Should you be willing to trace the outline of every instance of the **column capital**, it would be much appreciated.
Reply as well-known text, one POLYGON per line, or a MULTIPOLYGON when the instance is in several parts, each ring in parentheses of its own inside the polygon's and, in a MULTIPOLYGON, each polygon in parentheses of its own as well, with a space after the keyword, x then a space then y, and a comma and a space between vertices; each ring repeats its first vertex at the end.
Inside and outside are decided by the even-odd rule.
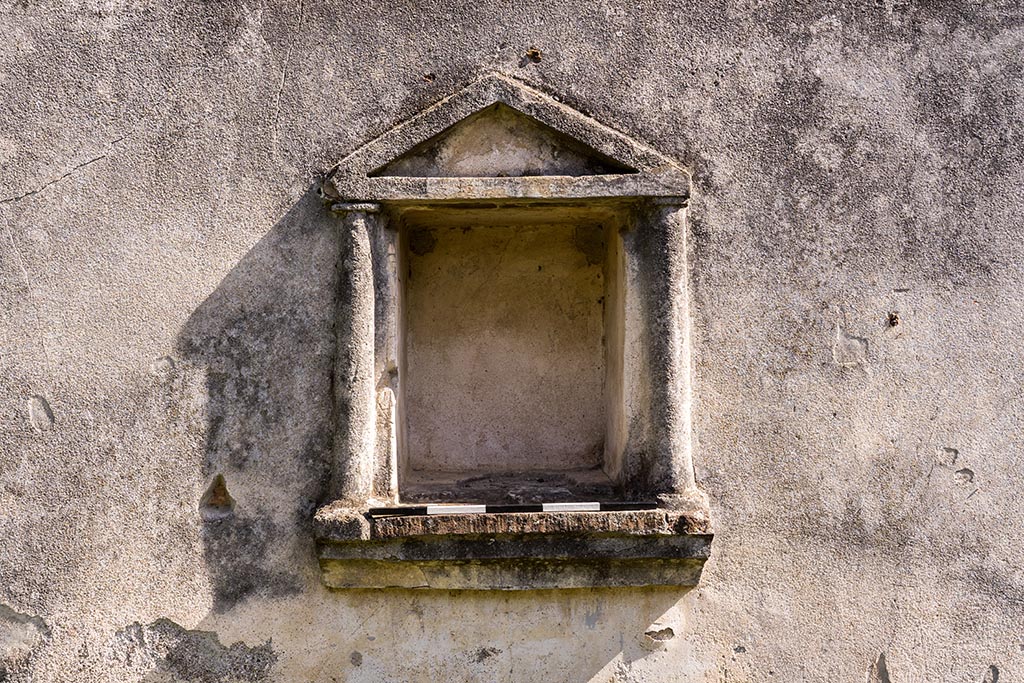
POLYGON ((684 208, 688 207, 690 196, 671 196, 669 197, 655 197, 650 199, 650 204, 657 207, 676 208, 684 208))
POLYGON ((381 209, 381 204, 373 202, 336 202, 331 204, 331 211, 337 213, 378 213, 381 209))

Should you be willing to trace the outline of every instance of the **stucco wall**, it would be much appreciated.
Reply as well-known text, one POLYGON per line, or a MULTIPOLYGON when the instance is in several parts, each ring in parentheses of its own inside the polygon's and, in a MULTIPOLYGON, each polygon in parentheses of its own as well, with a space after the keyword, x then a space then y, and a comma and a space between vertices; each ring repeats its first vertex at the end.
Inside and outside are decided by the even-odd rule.
POLYGON ((0 581, 0 677, 13 681, 890 681, 1012 681, 1024 678, 1024 514, 1020 504, 1024 242, 1021 238, 1024 18, 1017 2, 738 3, 508 2, 377 3, 43 2, 0 3, 0 581), (515 593, 327 592, 320 587, 309 525, 328 480, 337 234, 313 187, 340 156, 491 69, 521 78, 685 163, 695 176, 691 225, 697 479, 710 498, 718 535, 699 589, 515 593), (215 472, 223 472, 237 508, 227 520, 202 522, 198 502, 215 472))

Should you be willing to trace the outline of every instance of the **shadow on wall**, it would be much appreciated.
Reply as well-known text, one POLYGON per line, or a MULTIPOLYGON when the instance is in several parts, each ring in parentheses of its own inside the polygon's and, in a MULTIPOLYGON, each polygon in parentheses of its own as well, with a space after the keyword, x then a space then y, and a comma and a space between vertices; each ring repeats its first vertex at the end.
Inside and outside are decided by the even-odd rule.
POLYGON ((133 624, 117 634, 118 657, 147 681, 336 681, 537 680, 588 681, 600 674, 607 678, 641 665, 648 656, 669 656, 683 644, 672 641, 679 629, 681 589, 580 590, 531 592, 377 591, 328 591, 321 586, 311 527, 313 513, 326 494, 333 429, 332 373, 335 350, 335 311, 340 251, 336 220, 311 188, 238 263, 187 321, 177 340, 178 371, 204 375, 205 453, 202 476, 208 487, 192 508, 201 531, 206 572, 214 592, 212 611, 192 630, 164 618, 147 625, 133 624), (244 633, 247 643, 226 644, 218 632, 244 633))
POLYGON ((205 557, 214 588, 214 610, 221 613, 253 594, 274 598, 300 591, 305 584, 304 560, 312 550, 309 529, 313 514, 324 493, 333 429, 331 382, 334 348, 333 312, 338 246, 336 231, 314 189, 309 191, 237 264, 188 320, 178 336, 176 353, 186 365, 206 374, 204 478, 210 485, 199 502, 205 557))

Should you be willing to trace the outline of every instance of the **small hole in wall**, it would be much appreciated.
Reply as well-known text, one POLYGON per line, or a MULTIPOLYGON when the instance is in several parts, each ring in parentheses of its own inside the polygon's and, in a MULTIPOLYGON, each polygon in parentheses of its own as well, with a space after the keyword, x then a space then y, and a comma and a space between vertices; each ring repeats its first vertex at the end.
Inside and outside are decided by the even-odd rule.
POLYGON ((645 632, 640 640, 640 646, 649 651, 656 651, 665 649, 667 643, 675 637, 675 632, 670 626, 658 629, 652 629, 645 632))
POLYGON ((974 483, 975 475, 974 471, 968 468, 963 468, 955 471, 955 477, 956 481, 962 484, 974 483))
POLYGON ((543 54, 541 50, 535 46, 530 46, 521 56, 518 65, 521 68, 525 67, 531 64, 536 64, 542 62, 543 54))
POLYGON ((220 520, 232 516, 235 503, 227 488, 225 479, 222 474, 217 474, 200 500, 199 509, 201 518, 207 522, 220 520))
POLYGON ((656 630, 648 631, 644 634, 656 642, 664 642, 672 639, 675 635, 671 626, 656 630))

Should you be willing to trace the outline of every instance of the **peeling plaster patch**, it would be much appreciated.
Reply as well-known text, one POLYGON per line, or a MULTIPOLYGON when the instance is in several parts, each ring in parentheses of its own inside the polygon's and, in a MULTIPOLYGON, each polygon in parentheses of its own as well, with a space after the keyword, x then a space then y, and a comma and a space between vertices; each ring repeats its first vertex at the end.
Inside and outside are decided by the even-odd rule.
POLYGON ((50 639, 50 631, 46 623, 40 618, 18 612, 0 603, 0 681, 6 681, 11 675, 24 670, 35 650, 50 639))
POLYGON ((46 399, 42 396, 35 395, 31 397, 28 403, 29 416, 32 427, 38 432, 43 432, 48 431, 52 428, 54 421, 54 415, 46 399))
POLYGON ((867 683, 892 683, 887 669, 885 653, 881 652, 868 670, 867 683))
POLYGON ((11 139, 5 138, 0 138, 0 163, 7 164, 11 163, 18 154, 19 150, 17 142, 11 139))
POLYGON ((959 455, 959 451, 956 448, 944 447, 939 450, 939 456, 940 464, 951 467, 955 464, 959 455))
POLYGON ((240 641, 225 647, 214 632, 187 629, 168 619, 160 619, 146 626, 135 623, 117 632, 115 636, 115 656, 130 667, 151 667, 162 673, 170 674, 190 683, 226 683, 230 681, 248 681, 253 683, 270 680, 270 671, 278 659, 269 642, 251 648, 240 641))
POLYGON ((836 337, 833 347, 833 357, 836 364, 843 367, 853 367, 865 364, 867 359, 868 343, 867 339, 849 334, 837 325, 836 330, 836 337))
POLYGON ((954 476, 958 484, 969 484, 974 482, 975 476, 974 471, 968 468, 963 468, 956 471, 954 476))
POLYGON ((519 63, 519 67, 523 67, 530 63, 540 63, 542 60, 543 54, 541 50, 534 46, 530 46, 524 53, 519 63))
POLYGON ((161 378, 167 378, 174 370, 176 366, 174 359, 168 356, 163 356, 153 360, 150 365, 150 373, 161 378))

